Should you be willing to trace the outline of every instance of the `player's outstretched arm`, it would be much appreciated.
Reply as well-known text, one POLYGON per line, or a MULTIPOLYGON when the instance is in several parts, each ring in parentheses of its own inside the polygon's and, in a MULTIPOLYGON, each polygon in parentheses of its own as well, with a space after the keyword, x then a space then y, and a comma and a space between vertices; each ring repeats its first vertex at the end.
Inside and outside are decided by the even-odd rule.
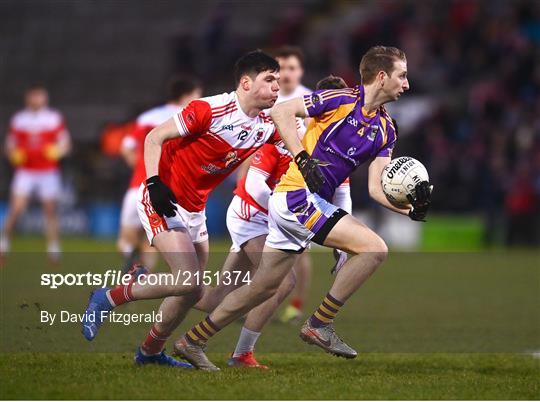
POLYGON ((391 157, 377 157, 370 163, 368 173, 368 186, 370 197, 384 207, 393 211, 404 215, 408 215, 411 208, 409 207, 403 208, 399 208, 390 203, 384 194, 381 181, 381 175, 384 168, 391 161, 391 157))

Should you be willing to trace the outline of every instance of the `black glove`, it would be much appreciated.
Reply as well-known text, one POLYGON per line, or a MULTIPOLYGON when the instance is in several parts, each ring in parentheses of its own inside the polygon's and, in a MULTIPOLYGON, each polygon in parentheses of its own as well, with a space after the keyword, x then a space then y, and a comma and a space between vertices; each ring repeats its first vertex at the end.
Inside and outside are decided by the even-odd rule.
POLYGON ((414 221, 425 221, 431 202, 431 194, 433 187, 428 181, 423 181, 415 186, 415 196, 408 194, 407 197, 413 208, 409 211, 409 217, 414 221))
POLYGON ((321 188, 325 182, 324 176, 320 170, 318 165, 324 166, 325 163, 313 158, 304 150, 296 155, 294 159, 311 193, 317 193, 321 188))
POLYGON ((153 208, 159 216, 173 217, 176 213, 177 209, 174 203, 178 203, 173 193, 161 180, 158 175, 154 175, 146 180, 146 185, 149 193, 149 197, 153 208))

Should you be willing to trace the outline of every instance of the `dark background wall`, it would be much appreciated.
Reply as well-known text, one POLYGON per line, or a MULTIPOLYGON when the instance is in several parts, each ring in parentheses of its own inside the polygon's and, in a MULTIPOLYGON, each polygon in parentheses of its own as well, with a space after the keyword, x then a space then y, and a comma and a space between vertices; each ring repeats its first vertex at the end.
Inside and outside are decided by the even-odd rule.
MULTIPOLYGON (((32 82, 43 82, 50 88, 52 105, 64 113, 75 143, 73 155, 64 162, 65 177, 71 183, 78 204, 98 200, 120 201, 130 172, 120 159, 107 157, 101 153, 99 143, 101 130, 106 123, 127 121, 146 108, 160 102, 167 78, 174 72, 189 72, 201 78, 207 95, 232 90, 232 66, 238 55, 255 48, 269 49, 284 44, 300 45, 307 55, 305 84, 312 87, 323 76, 329 73, 341 75, 351 84, 358 83, 357 63, 364 51, 374 44, 395 45, 405 50, 408 58, 411 91, 391 109, 400 126, 400 139, 396 154, 416 157, 426 164, 436 187, 434 209, 441 212, 480 213, 490 225, 501 215, 528 224, 537 222, 540 188, 540 42, 539 1, 318 1, 197 1, 22 1, 2 0, 0 4, 0 124, 4 133, 11 115, 21 106, 23 89, 32 82)), ((357 206, 369 206, 365 188, 365 170, 360 169, 353 178, 353 197, 357 206)), ((0 195, 6 200, 11 169, 4 159, 0 176, 0 195)), ((220 191, 229 195, 234 183, 231 179, 220 191)))

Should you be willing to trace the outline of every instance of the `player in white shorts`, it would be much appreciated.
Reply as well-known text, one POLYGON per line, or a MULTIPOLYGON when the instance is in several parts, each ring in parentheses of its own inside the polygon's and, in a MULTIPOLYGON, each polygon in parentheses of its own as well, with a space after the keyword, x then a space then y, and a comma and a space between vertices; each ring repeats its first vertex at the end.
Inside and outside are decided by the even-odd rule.
MULTIPOLYGON (((178 366, 178 362, 163 352, 165 342, 187 313, 202 298, 203 282, 196 279, 195 274, 200 274, 208 259, 208 235, 205 224, 205 207, 209 194, 238 166, 266 143, 278 143, 281 139, 266 111, 276 102, 279 85, 279 64, 271 57, 259 50, 243 55, 235 64, 235 79, 237 86, 235 91, 192 101, 182 111, 154 129, 145 138, 144 157, 147 180, 140 187, 138 211, 149 240, 160 252, 174 276, 188 272, 191 280, 172 283, 160 282, 161 274, 150 273, 144 283, 135 282, 110 289, 96 289, 91 296, 82 325, 82 333, 89 341, 94 339, 104 320, 91 317, 101 317, 119 305, 138 300, 165 298, 160 307, 163 320, 155 323, 136 355, 136 361, 142 364, 150 362, 178 366)), ((193 346, 179 340, 174 347, 175 353, 183 357, 193 346)), ((190 360, 198 369, 213 370, 219 369, 207 360, 190 360)), ((211 323, 196 330, 202 337, 212 331, 211 323)))
MULTIPOLYGON (((238 181, 234 197, 227 211, 227 227, 232 240, 232 246, 221 273, 240 268, 254 273, 258 264, 268 231, 268 201, 272 191, 288 168, 292 158, 289 152, 281 144, 275 145, 265 144, 253 157, 246 175, 238 181)), ((235 349, 228 362, 228 366, 266 368, 268 367, 258 363, 254 356, 254 348, 264 326, 270 319, 278 307, 294 288, 295 276, 292 272, 283 281, 275 296, 252 311, 247 316, 235 349)), ((235 286, 224 286, 222 281, 220 286, 205 290, 204 296, 196 307, 202 311, 211 312, 235 286)), ((334 201, 344 209, 350 212, 351 208, 349 181, 348 178, 335 193, 334 201)), ((318 82, 318 88, 338 88, 346 86, 343 81, 331 76, 318 82)), ((303 137, 303 130, 298 130, 298 135, 303 137)))
POLYGON ((59 160, 68 154, 71 148, 71 140, 61 113, 48 107, 49 99, 47 89, 40 85, 36 85, 28 89, 25 94, 25 108, 14 115, 11 121, 5 147, 7 155, 15 171, 11 186, 11 197, 8 211, 0 237, 0 255, 4 255, 10 250, 10 240, 18 217, 25 211, 32 196, 35 195, 41 202, 43 209, 45 221, 45 231, 49 260, 54 263, 58 262, 60 254, 59 224, 57 214, 57 206, 61 191, 61 179, 59 167, 59 160))
POLYGON ((151 130, 171 117, 192 101, 202 96, 202 90, 200 84, 192 77, 178 75, 170 79, 168 86, 168 99, 167 103, 153 108, 141 114, 137 119, 134 131, 122 139, 121 152, 128 165, 132 167, 133 171, 129 186, 124 196, 121 210, 119 235, 117 243, 118 248, 125 258, 124 270, 128 269, 136 262, 140 262, 152 272, 157 260, 156 255, 146 240, 141 238, 143 229, 137 208, 139 197, 139 188, 146 178, 144 164, 143 151, 145 137, 151 130))

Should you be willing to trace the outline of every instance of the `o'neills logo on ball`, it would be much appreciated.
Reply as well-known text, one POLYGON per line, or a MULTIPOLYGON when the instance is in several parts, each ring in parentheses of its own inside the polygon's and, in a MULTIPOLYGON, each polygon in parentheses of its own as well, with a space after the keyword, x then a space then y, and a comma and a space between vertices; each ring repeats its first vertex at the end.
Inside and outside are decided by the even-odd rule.
POLYGON ((402 157, 397 159, 397 160, 390 170, 388 171, 387 176, 388 179, 392 179, 399 169, 407 162, 413 158, 407 157, 402 157))

